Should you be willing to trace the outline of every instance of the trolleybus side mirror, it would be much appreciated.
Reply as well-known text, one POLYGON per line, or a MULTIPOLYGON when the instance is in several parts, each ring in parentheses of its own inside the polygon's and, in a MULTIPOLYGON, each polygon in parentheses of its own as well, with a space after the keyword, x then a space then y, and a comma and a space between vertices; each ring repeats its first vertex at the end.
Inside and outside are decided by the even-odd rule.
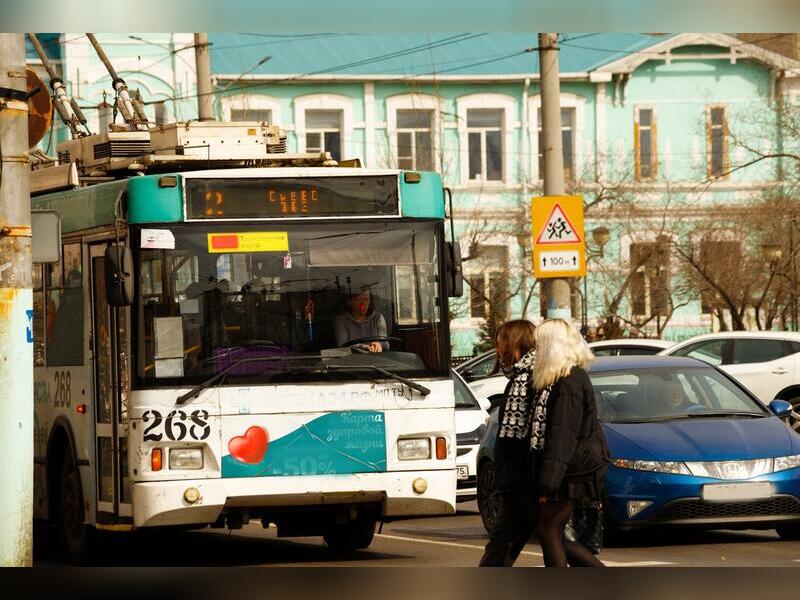
POLYGON ((133 295, 133 260, 130 248, 125 246, 111 245, 105 251, 105 281, 107 301, 110 306, 120 307, 128 306, 132 303, 133 295))
POLYGON ((33 263, 57 263, 61 258, 61 223, 59 215, 54 211, 45 211, 33 210, 31 214, 31 225, 32 239, 31 250, 33 263))
POLYGON ((453 242, 446 242, 446 258, 447 276, 446 283, 448 297, 461 297, 463 293, 463 284, 462 265, 460 244, 457 240, 453 242))

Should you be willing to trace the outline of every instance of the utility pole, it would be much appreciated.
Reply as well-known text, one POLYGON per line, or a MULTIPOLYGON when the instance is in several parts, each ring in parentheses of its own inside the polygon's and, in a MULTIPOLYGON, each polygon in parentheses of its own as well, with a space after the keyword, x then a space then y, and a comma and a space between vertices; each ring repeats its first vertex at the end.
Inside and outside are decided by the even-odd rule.
POLYGON ((215 120, 213 104, 211 73, 208 34, 206 33, 194 33, 194 40, 196 67, 198 112, 198 117, 200 121, 211 121, 215 120))
POLYGON ((0 33, 0 383, 0 519, 0 566, 30 566, 32 561, 33 478, 33 369, 31 227, 27 121, 28 113, 24 33, 0 33))
MULTIPOLYGON (((544 174, 543 179, 545 196, 556 196, 565 194, 561 123, 560 90, 557 33, 539 33, 540 76, 542 121, 544 174)), ((566 279, 555 278, 548 280, 548 285, 542 287, 542 291, 546 294, 548 318, 562 318, 567 320, 571 319, 570 285, 566 279)))

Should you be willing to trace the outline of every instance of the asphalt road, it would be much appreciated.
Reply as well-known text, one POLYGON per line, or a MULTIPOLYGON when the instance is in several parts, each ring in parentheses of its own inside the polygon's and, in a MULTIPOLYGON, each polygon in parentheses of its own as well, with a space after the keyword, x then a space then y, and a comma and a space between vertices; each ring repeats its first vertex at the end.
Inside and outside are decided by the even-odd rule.
MULTIPOLYGON (((460 504, 457 515, 400 521, 384 525, 368 550, 348 555, 336 555, 326 548, 321 538, 277 538, 275 528, 264 529, 258 524, 250 524, 237 531, 211 530, 177 533, 118 534, 108 535, 103 541, 101 565, 135 566, 477 566, 487 539, 475 502, 460 504)), ((600 557, 608 566, 800 566, 800 541, 782 542, 773 530, 703 532, 691 531, 661 532, 644 532, 628 537, 624 546, 604 549, 600 557)), ((67 563, 63 553, 52 534, 40 531, 35 538, 34 565, 57 565, 67 563)), ((517 566, 543 566, 541 548, 533 541, 527 545, 518 562, 517 566)))

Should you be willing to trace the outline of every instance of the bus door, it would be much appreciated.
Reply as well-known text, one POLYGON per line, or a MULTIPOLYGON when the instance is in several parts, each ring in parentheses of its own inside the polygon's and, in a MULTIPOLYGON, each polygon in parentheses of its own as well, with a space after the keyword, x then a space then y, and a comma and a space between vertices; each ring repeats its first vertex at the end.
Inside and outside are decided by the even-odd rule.
POLYGON ((98 523, 118 522, 120 517, 132 517, 128 468, 128 428, 127 415, 128 383, 128 309, 108 306, 105 285, 105 270, 104 255, 107 243, 90 245, 92 283, 93 361, 95 375, 96 463, 98 523))

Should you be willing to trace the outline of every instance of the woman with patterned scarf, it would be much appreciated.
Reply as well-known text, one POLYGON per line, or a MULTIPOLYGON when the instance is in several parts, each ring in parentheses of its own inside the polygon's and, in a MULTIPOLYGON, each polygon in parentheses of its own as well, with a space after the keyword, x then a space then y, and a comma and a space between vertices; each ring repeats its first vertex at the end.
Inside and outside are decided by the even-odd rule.
POLYGON ((509 379, 499 417, 500 423, 495 451, 496 489, 501 499, 497 518, 480 566, 511 566, 534 530, 537 534, 546 566, 603 566, 588 548, 564 538, 564 529, 571 516, 576 500, 594 500, 599 498, 608 455, 606 443, 598 421, 593 391, 586 369, 593 356, 578 332, 565 320, 553 319, 544 322, 534 333, 533 325, 526 321, 512 321, 499 328, 497 336, 498 359, 509 379))

